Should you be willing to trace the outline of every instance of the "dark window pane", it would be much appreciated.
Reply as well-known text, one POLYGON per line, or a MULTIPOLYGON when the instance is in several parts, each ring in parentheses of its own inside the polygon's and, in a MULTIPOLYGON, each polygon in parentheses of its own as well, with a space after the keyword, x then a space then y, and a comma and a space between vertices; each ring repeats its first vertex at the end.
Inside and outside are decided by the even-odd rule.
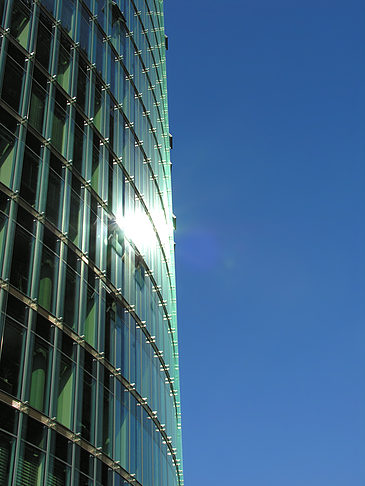
POLYGON ((45 16, 41 14, 38 26, 37 42, 36 47, 36 59, 47 71, 48 69, 50 55, 52 35, 52 24, 45 16))
POLYGON ((40 275, 38 303, 46 309, 52 312, 54 310, 56 289, 58 268, 58 259, 56 255, 45 246, 43 245, 42 253, 40 275))
POLYGON ((73 413, 73 409, 72 405, 73 401, 73 392, 75 369, 74 363, 72 361, 62 354, 58 353, 58 365, 57 390, 57 420, 68 428, 71 428, 73 413))
POLYGON ((102 115, 102 93, 101 89, 102 87, 101 82, 97 81, 95 86, 94 105, 94 123, 96 127, 99 131, 102 131, 101 122, 102 118, 101 113, 102 115))
POLYGON ((79 234, 80 228, 79 226, 81 218, 81 185, 80 181, 73 176, 72 178, 71 201, 70 208, 69 227, 68 236, 73 243, 80 246, 79 241, 79 234))
POLYGON ((89 256, 91 260, 95 262, 96 252, 96 247, 97 225, 98 221, 97 214, 97 202, 94 197, 91 197, 91 202, 90 217, 89 222, 90 220, 89 231, 89 256))
POLYGON ((40 451, 34 447, 22 443, 20 456, 19 461, 18 468, 16 472, 16 486, 38 486, 43 484, 43 476, 44 454, 40 451))
POLYGON ((57 432, 53 432, 52 435, 51 449, 52 453, 59 459, 70 464, 72 460, 72 443, 63 436, 57 432))
POLYGON ((31 406, 40 410, 45 411, 48 400, 49 391, 47 390, 48 386, 48 380, 50 357, 51 353, 48 345, 44 341, 35 336, 32 355, 32 361, 29 402, 31 406))
POLYGON ((43 240, 44 245, 53 252, 57 254, 59 253, 59 249, 60 241, 54 233, 50 231, 47 227, 44 227, 43 240))
POLYGON ((94 399, 95 391, 95 382, 88 373, 85 372, 83 380, 83 391, 81 405, 81 434, 83 438, 92 442, 94 439, 95 417, 95 397, 94 399))
POLYGON ((5 486, 9 484, 9 473, 11 462, 12 449, 13 449, 15 441, 13 437, 11 437, 4 433, 0 433, 0 484, 5 486))
POLYGON ((77 310, 76 303, 77 301, 78 287, 77 283, 79 278, 76 273, 71 267, 67 265, 66 270, 66 279, 64 301, 64 310, 63 315, 65 323, 70 327, 75 328, 77 324, 77 310))
POLYGON ((10 200, 8 196, 0 190, 0 211, 7 215, 8 215, 9 205, 9 200, 10 200))
POLYGON ((46 9, 52 13, 53 13, 54 10, 55 0, 43 0, 42 3, 42 4, 46 9))
POLYGON ((0 388, 11 395, 18 396, 19 390, 19 373, 21 366, 24 349, 24 338, 25 330, 20 326, 7 320, 5 326, 2 343, 0 363, 0 388))
POLYGON ((105 329, 104 346, 104 350, 106 358, 110 361, 111 353, 113 345, 113 338, 116 320, 116 302, 107 294, 106 306, 105 329))
POLYGON ((61 351, 68 357, 72 359, 74 359, 75 347, 75 343, 67 334, 63 333, 62 332, 61 339, 61 351))
POLYGON ((89 478, 83 474, 77 471, 76 472, 76 479, 75 486, 93 486, 94 483, 92 479, 89 478))
POLYGON ((26 321, 28 314, 28 307, 22 302, 15 297, 8 293, 6 312, 7 315, 16 321, 26 326, 26 321))
POLYGON ((20 190, 20 195, 28 202, 34 206, 36 199, 39 167, 40 163, 40 154, 41 146, 39 141, 29 133, 28 133, 26 141, 26 146, 23 161, 22 174, 20 190))
POLYGON ((96 0, 97 8, 98 22, 101 27, 104 28, 104 23, 106 12, 106 10, 108 2, 105 0, 96 0))
POLYGON ((30 107, 29 114, 29 123, 37 130, 41 133, 43 133, 44 112, 45 108, 47 92, 47 79, 36 67, 34 68, 33 79, 30 107))
POLYGON ((50 321, 41 315, 37 313, 37 315, 35 327, 35 331, 38 336, 40 336, 48 341, 52 341, 53 340, 54 328, 50 321))
POLYGON ((113 209, 113 161, 111 153, 109 156, 108 179, 108 207, 111 212, 113 209))
MULTIPOLYGON (((15 144, 16 138, 13 133, 15 132, 10 131, 2 125, 0 125, 0 181, 4 183, 5 185, 10 186, 12 176, 14 159, 15 159, 15 144)), ((9 121, 11 126, 12 118, 9 114, 9 121)))
POLYGON ((75 16, 76 10, 75 1, 73 0, 62 0, 62 4, 61 19, 62 25, 68 33, 70 33, 72 28, 73 18, 75 16))
POLYGON ((12 284, 24 293, 28 293, 29 275, 29 269, 30 267, 33 239, 29 233, 25 231, 17 225, 15 231, 14 243, 10 279, 10 283, 12 284))
POLYGON ((113 402, 111 399, 111 394, 104 387, 103 411, 103 429, 102 427, 103 435, 103 440, 102 445, 103 451, 107 454, 112 454, 112 441, 113 433, 111 416, 112 418, 112 406, 113 402))
POLYGON ((5 0, 0 0, 0 24, 3 25, 2 21, 4 12, 4 8, 5 0))
POLYGON ((86 64, 80 56, 79 61, 78 75, 77 88, 77 99, 78 105, 84 112, 85 110, 86 96, 88 76, 87 71, 87 66, 86 64))
POLYGON ((68 466, 62 462, 51 456, 48 474, 47 482, 47 486, 64 486, 70 484, 70 475, 71 471, 69 466, 68 466))
POLYGON ((96 376, 96 362, 92 355, 87 351, 83 349, 81 349, 81 364, 83 360, 83 367, 90 375, 95 376, 96 376))
POLYGON ((79 467, 82 472, 88 475, 93 475, 93 459, 89 452, 79 447, 78 446, 77 451, 78 453, 79 451, 79 467))
POLYGON ((59 152, 63 153, 64 143, 64 138, 66 119, 66 114, 67 102, 65 97, 58 92, 56 94, 54 107, 53 120, 52 133, 52 137, 51 141, 53 145, 59 152))
POLYGON ((33 233, 34 227, 34 223, 35 221, 33 215, 26 210, 22 207, 18 205, 17 214, 17 220, 18 224, 31 233, 33 233))
POLYGON ((61 39, 59 47, 58 61, 57 70, 57 80, 60 85, 67 91, 68 91, 70 79, 71 69, 71 44, 67 41, 65 36, 61 33, 61 39))
POLYGON ((24 416, 27 418, 23 422, 23 436, 26 441, 40 448, 45 448, 46 439, 46 427, 36 420, 30 417, 24 416))
POLYGON ((93 141, 92 163, 92 169, 91 184, 93 188, 97 193, 98 191, 99 176, 100 166, 99 162, 100 154, 100 138, 95 135, 94 134, 93 141))
POLYGON ((18 0, 14 2, 11 20, 11 24, 10 31, 12 36, 25 48, 27 48, 29 30, 30 26, 30 17, 31 13, 29 8, 30 4, 30 1, 18 0))
POLYGON ((15 111, 19 111, 20 103, 22 98, 21 95, 24 71, 24 66, 25 58, 16 48, 9 44, 8 50, 8 54, 5 66, 4 79, 2 90, 2 97, 15 111))
MULTIPOLYGON (((101 75, 102 75, 105 44, 103 41, 103 37, 102 32, 98 29, 96 29, 96 64, 97 72, 101 75)), ((100 24, 100 20, 98 17, 98 21, 100 24)))
POLYGON ((0 403, 0 427, 5 430, 13 434, 17 434, 18 412, 12 407, 1 402, 0 403))
POLYGON ((50 167, 48 179, 48 186, 46 208, 46 217, 56 225, 60 224, 59 223, 59 219, 61 207, 61 187, 62 181, 59 175, 62 173, 62 169, 60 161, 52 155, 50 161, 50 167))
POLYGON ((74 138, 73 161, 73 166, 77 169, 80 174, 82 170, 84 140, 85 136, 84 131, 84 121, 82 117, 77 112, 74 128, 75 128, 74 133, 74 138))
POLYGON ((80 40, 79 38, 81 48, 88 54, 89 46, 89 39, 91 31, 91 28, 88 14, 84 7, 81 7, 80 28, 80 40))

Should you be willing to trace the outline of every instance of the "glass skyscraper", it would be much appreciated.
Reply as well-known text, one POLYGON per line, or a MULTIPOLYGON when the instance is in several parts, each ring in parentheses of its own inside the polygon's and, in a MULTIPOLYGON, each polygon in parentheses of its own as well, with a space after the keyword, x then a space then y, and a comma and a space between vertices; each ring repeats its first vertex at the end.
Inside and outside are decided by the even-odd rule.
POLYGON ((175 486, 183 485, 174 262, 174 220, 171 201, 171 172, 165 64, 166 37, 164 32, 162 0, 0 0, 0 439, 0 484, 8 486, 122 485, 175 486))

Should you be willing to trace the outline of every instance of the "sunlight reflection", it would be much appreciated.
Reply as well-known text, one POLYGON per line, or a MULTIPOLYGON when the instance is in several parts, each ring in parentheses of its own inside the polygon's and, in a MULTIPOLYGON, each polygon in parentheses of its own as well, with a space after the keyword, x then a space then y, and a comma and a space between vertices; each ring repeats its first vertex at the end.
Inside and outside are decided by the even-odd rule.
POLYGON ((155 241, 155 233, 149 219, 144 211, 137 210, 129 213, 123 214, 122 208, 116 212, 116 223, 122 230, 128 239, 134 243, 140 251, 143 249, 151 248, 155 241))

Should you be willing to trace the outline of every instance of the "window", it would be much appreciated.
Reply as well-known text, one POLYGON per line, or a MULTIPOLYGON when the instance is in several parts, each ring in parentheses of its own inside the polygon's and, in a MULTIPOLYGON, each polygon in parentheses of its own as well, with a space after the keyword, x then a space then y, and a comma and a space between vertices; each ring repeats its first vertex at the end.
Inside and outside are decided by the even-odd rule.
POLYGON ((10 479, 9 475, 11 463, 11 457, 13 453, 13 449, 15 445, 15 439, 7 434, 3 433, 0 433, 0 484, 5 485, 9 484, 9 479, 10 479))
MULTIPOLYGON (((18 412, 12 407, 0 401, 0 428, 4 430, 13 434, 17 434, 18 418, 18 412)), ((1 470, 1 465, 0 468, 1 470)))
POLYGON ((64 486, 70 484, 71 478, 71 468, 51 455, 48 470, 48 485, 57 486, 64 486))
POLYGON ((114 169, 113 158, 111 153, 109 153, 108 175, 108 208, 111 212, 113 209, 113 181, 114 169))
POLYGON ((46 228, 44 228, 44 232, 42 253, 40 271, 38 302, 43 307, 51 312, 54 312, 57 289, 58 267, 59 240, 46 228))
POLYGON ((26 146, 24 154, 22 172, 20 191, 20 196, 30 204, 35 206, 38 183, 38 176, 40 161, 41 144, 34 136, 29 133, 28 132, 26 140, 26 146))
MULTIPOLYGON (((102 402, 103 406, 102 429, 102 447, 104 452, 109 455, 112 455, 113 437, 113 402, 114 404, 113 396, 108 389, 104 385, 103 392, 103 398, 102 402)), ((109 373, 108 371, 107 375, 108 377, 109 373)), ((102 484, 108 484, 107 482, 102 484)))
POLYGON ((98 298, 99 296, 96 290, 96 285, 95 274, 90 270, 88 270, 88 283, 86 286, 86 305, 84 323, 85 328, 84 329, 85 339, 90 345, 95 346, 96 342, 97 315, 98 307, 98 298))
POLYGON ((32 260, 32 251, 34 239, 32 235, 17 224, 15 230, 13 251, 10 278, 10 283, 23 292, 27 294, 29 290, 29 279, 30 267, 32 260))
POLYGON ((43 130, 44 114, 47 96, 47 78, 41 72, 37 67, 34 68, 33 79, 30 107, 29 114, 29 122, 32 127, 42 134, 43 130))
POLYGON ((65 135, 66 131, 67 109, 67 101, 65 97, 58 91, 56 91, 54 107, 53 121, 52 130, 52 137, 51 141, 53 145, 58 151, 64 155, 64 153, 66 146, 66 139, 65 135))
POLYGON ((83 6, 81 6, 80 27, 80 36, 79 40, 81 48, 81 49, 85 51, 86 55, 88 55, 89 49, 89 40, 91 33, 91 28, 89 16, 86 10, 83 6))
POLYGON ((2 21, 4 10, 5 1, 4 0, 0 0, 0 20, 1 26, 2 24, 3 26, 2 21))
POLYGON ((106 11, 107 1, 105 0, 96 0, 96 12, 98 17, 97 20, 100 26, 105 30, 104 22, 105 22, 106 11))
POLYGON ((51 452, 61 460, 65 462, 70 464, 72 460, 72 443, 63 436, 56 432, 52 432, 51 445, 51 452))
POLYGON ((62 25, 68 33, 71 33, 73 26, 74 19, 76 15, 76 11, 77 11, 74 0, 62 0, 61 19, 62 25))
POLYGON ((102 85, 101 83, 98 79, 95 84, 94 108, 94 124, 97 129, 101 132, 103 131, 102 122, 102 110, 103 100, 102 85))
MULTIPOLYGON (((68 356, 63 353, 57 352, 58 372, 57 370, 58 375, 56 381, 57 392, 56 396, 57 404, 57 420, 68 428, 72 428, 73 410, 73 401, 75 374, 75 364, 68 356)), ((61 340, 64 340, 67 336, 63 335, 61 340)))
POLYGON ((37 38, 36 49, 36 53, 35 57, 38 62, 48 71, 50 56, 51 49, 52 31, 52 25, 50 21, 42 13, 39 20, 37 38))
POLYGON ((116 1, 112 1, 111 3, 112 7, 112 24, 114 24, 119 21, 125 24, 126 24, 126 20, 123 14, 119 8, 116 1))
POLYGON ((48 406, 48 401, 50 392, 49 387, 50 369, 52 352, 52 348, 42 339, 36 336, 33 339, 32 361, 30 381, 29 402, 31 406, 46 413, 48 406))
POLYGON ((10 188, 13 171, 13 167, 15 159, 15 145, 18 126, 16 120, 4 110, 0 110, 0 181, 10 188))
POLYGON ((10 294, 8 294, 6 312, 6 314, 10 317, 15 321, 21 324, 26 325, 28 314, 28 307, 19 300, 10 294))
POLYGON ((66 324, 72 328, 77 329, 78 315, 79 289, 80 277, 79 273, 80 261, 75 253, 68 247, 67 254, 66 279, 64 297, 63 317, 66 324))
POLYGON ((83 159, 84 145, 85 136, 84 129, 84 120, 80 114, 76 112, 76 116, 74 126, 74 137, 73 160, 73 168, 74 166, 81 175, 82 172, 83 159))
MULTIPOLYGON (((85 111, 86 98, 88 85, 89 77, 87 70, 87 66, 80 55, 79 62, 78 72, 77 89, 77 102, 79 107, 84 111, 85 111)), ((82 127, 83 123, 78 126, 82 127)))
POLYGON ((47 341, 51 343, 53 341, 54 329, 53 324, 47 319, 40 314, 37 313, 36 319, 35 330, 36 334, 41 337, 47 341))
POLYGON ((28 445, 22 441, 18 466, 16 473, 16 482, 17 486, 40 486, 43 482, 44 457, 44 453, 38 449, 32 446, 28 445))
POLYGON ((141 290, 144 286, 145 280, 144 282, 145 274, 145 269, 141 255, 136 254, 135 257, 135 278, 138 285, 141 290))
POLYGON ((40 448, 45 449, 46 443, 46 427, 36 420, 30 417, 25 416, 23 422, 23 437, 27 442, 40 448))
POLYGON ((5 68, 4 79, 11 79, 12 83, 6 82, 3 83, 2 92, 1 96, 15 111, 19 111, 20 105, 22 98, 21 94, 23 81, 25 57, 18 49, 11 44, 8 44, 8 55, 6 61, 5 68))
POLYGON ((4 252, 5 248, 5 239, 7 230, 8 222, 9 202, 9 198, 5 194, 0 191, 0 269, 3 261, 4 252))
POLYGON ((55 0, 43 0, 42 3, 48 11, 50 11, 53 15, 55 0))
POLYGON ((106 300, 106 312, 105 316, 104 337, 104 351, 106 359, 114 364, 114 336, 116 324, 116 303, 114 299, 107 293, 106 300))
POLYGON ((89 257, 92 261, 96 263, 96 251, 98 246, 97 243, 97 237, 98 231, 97 233, 98 222, 97 211, 98 211, 96 199, 92 195, 91 200, 91 205, 89 219, 89 244, 88 253, 89 257))
POLYGON ((58 83, 67 91, 69 90, 69 86, 71 73, 71 45, 62 33, 59 45, 59 49, 57 71, 57 79, 58 83))
POLYGON ((71 189, 71 200, 70 207, 69 224, 68 237, 75 245, 80 246, 81 237, 80 232, 81 232, 80 225, 82 217, 81 191, 81 183, 73 174, 72 178, 71 189))
MULTIPOLYGON (((102 33, 99 29, 99 28, 95 26, 95 30, 96 34, 95 36, 96 42, 96 68, 98 73, 102 76, 103 74, 103 69, 105 46, 102 33)), ((99 17, 98 20, 99 22, 99 17)))
POLYGON ((31 12, 28 6, 31 2, 27 1, 18 0, 14 2, 12 14, 10 31, 12 36, 27 50, 28 36, 30 28, 30 20, 31 12))
POLYGON ((14 396, 19 396, 20 380, 24 353, 25 337, 25 329, 8 318, 5 323, 1 344, 0 365, 0 389, 14 396))
POLYGON ((61 209, 62 201, 62 189, 63 185, 62 172, 62 166, 60 160, 51 153, 50 162, 50 166, 48 178, 48 185, 46 207, 46 215, 49 220, 58 226, 60 222, 61 209))
POLYGON ((80 405, 81 423, 80 422, 81 430, 81 436, 90 442, 94 442, 95 426, 96 421, 95 418, 95 399, 96 383, 94 379, 85 371, 83 375, 82 386, 82 395, 79 401, 80 405))
POLYGON ((99 181, 101 169, 100 167, 101 163, 100 161, 101 157, 100 150, 100 139, 94 134, 93 138, 92 159, 92 165, 91 184, 93 189, 97 192, 98 192, 99 185, 99 181))

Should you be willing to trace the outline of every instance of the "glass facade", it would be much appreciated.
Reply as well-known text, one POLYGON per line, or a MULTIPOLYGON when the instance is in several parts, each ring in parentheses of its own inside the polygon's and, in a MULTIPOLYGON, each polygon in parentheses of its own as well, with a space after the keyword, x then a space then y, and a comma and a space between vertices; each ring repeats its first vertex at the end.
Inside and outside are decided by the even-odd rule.
POLYGON ((0 0, 0 439, 0 485, 22 486, 106 485, 183 486, 174 257, 174 219, 171 200, 171 172, 165 64, 166 37, 164 33, 162 0, 0 0))

